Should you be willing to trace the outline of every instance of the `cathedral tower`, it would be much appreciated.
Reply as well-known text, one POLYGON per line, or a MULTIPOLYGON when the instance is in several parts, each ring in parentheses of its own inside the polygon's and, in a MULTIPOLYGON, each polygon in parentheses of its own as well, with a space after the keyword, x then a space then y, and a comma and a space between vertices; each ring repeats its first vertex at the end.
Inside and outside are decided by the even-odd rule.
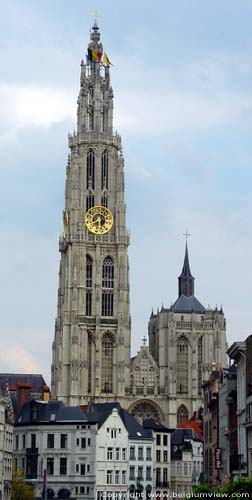
POLYGON ((129 244, 129 236, 125 223, 126 210, 124 200, 124 164, 120 136, 113 133, 113 92, 110 82, 110 63, 100 41, 99 29, 96 22, 91 31, 86 64, 81 62, 80 90, 78 99, 77 120, 77 132, 69 136, 69 145, 70 151, 66 172, 65 207, 63 214, 63 232, 59 242, 61 257, 59 275, 58 305, 53 346, 52 371, 52 395, 68 404, 84 404, 91 400, 101 401, 118 399, 122 400, 128 391, 130 376, 130 317, 128 263, 127 249, 129 244))

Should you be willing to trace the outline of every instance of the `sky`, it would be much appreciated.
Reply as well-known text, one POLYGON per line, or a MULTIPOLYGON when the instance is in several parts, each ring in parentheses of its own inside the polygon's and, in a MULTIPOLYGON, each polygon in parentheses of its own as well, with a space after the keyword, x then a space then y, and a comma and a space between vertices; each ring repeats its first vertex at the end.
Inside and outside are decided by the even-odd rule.
POLYGON ((191 234, 188 242, 191 270, 195 278, 195 295, 207 307, 222 306, 227 320, 227 338, 229 345, 251 334, 252 250, 251 218, 252 214, 252 43, 251 30, 252 4, 250 0, 214 0, 207 2, 196 0, 119 1, 107 0, 86 1, 46 0, 13 0, 1 4, 0 33, 0 178, 1 185, 0 278, 1 327, 0 372, 42 372, 50 385, 51 344, 53 339, 56 313, 59 259, 58 240, 62 227, 62 218, 68 133, 76 129, 76 102, 79 90, 80 60, 84 58, 95 11, 99 12, 98 20, 103 46, 112 62, 111 77, 114 94, 114 126, 122 137, 125 160, 127 223, 131 236, 130 267, 132 330, 132 354, 136 353, 147 330, 151 310, 170 305, 177 297, 177 279, 183 264, 186 228, 191 234))

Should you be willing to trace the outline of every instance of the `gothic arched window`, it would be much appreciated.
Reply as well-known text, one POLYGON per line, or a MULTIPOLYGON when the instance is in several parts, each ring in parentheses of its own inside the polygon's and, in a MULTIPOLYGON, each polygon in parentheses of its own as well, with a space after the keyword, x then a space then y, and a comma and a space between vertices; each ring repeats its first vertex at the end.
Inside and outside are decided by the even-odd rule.
POLYGON ((107 208, 108 208, 108 196, 105 192, 102 196, 101 201, 101 205, 107 208))
POLYGON ((91 193, 89 193, 86 199, 86 211, 87 211, 94 206, 94 195, 91 193))
POLYGON ((186 394, 188 391, 188 342, 187 338, 182 334, 177 341, 177 348, 176 371, 176 388, 178 394, 186 394))
POLYGON ((92 391, 92 387, 93 369, 93 362, 94 364, 93 355, 93 338, 91 332, 88 332, 88 347, 87 352, 88 350, 88 356, 87 360, 88 364, 88 392, 91 393, 92 391))
POLYGON ((101 161, 101 188, 104 189, 108 189, 108 151, 106 150, 104 150, 102 154, 101 161))
POLYGON ((109 332, 107 332, 103 335, 102 342, 102 392, 109 393, 113 393, 113 353, 114 343, 112 334, 109 332))
POLYGON ((111 257, 106 257, 103 263, 102 270, 102 316, 113 316, 114 304, 114 265, 113 261, 111 257))
POLYGON ((93 261, 90 255, 86 255, 86 314, 87 316, 91 316, 92 312, 92 271, 93 261))
POLYGON ((95 185, 95 157, 94 152, 91 148, 88 152, 87 157, 87 164, 86 175, 87 173, 86 180, 86 188, 89 189, 94 189, 95 185))
POLYGON ((177 422, 178 424, 183 421, 187 421, 189 418, 189 414, 187 408, 183 405, 181 405, 178 410, 177 413, 177 422))
POLYGON ((202 336, 198 341, 198 394, 201 394, 202 392, 202 386, 201 388, 202 382, 202 360, 203 362, 202 353, 202 336))
POLYGON ((105 107, 101 106, 100 113, 100 131, 103 132, 104 132, 105 125, 104 116, 104 108, 105 107))

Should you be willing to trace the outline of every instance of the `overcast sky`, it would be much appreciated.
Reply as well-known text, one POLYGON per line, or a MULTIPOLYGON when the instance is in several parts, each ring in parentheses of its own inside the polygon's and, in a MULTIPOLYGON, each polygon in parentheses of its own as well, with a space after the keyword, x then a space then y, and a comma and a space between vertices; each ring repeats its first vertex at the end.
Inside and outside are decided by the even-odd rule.
POLYGON ((227 336, 229 344, 236 340, 241 340, 251 333, 252 263, 251 217, 252 213, 252 39, 251 32, 252 4, 250 0, 217 0, 137 1, 42 0, 13 0, 1 4, 0 33, 0 136, 1 213, 0 252, 1 272, 0 371, 43 373, 50 384, 51 344, 53 339, 56 310, 59 260, 58 239, 61 229, 67 150, 67 136, 76 126, 76 101, 79 89, 80 60, 85 56, 94 9, 99 9, 99 23, 104 47, 114 65, 110 70, 114 92, 115 127, 122 136, 125 160, 127 215, 127 225, 131 232, 130 263, 132 329, 132 354, 136 352, 147 329, 148 319, 152 308, 168 306, 177 299, 177 278, 182 268, 185 241, 183 235, 186 229, 190 232, 189 247, 191 269, 195 279, 195 295, 206 306, 222 305, 227 321, 227 336))

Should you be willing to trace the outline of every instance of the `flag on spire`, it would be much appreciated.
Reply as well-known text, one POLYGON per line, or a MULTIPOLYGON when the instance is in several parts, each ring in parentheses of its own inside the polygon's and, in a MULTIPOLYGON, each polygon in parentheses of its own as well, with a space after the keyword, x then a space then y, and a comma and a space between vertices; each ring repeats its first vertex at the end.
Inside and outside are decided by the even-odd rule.
POLYGON ((110 61, 106 52, 104 52, 103 59, 103 64, 107 66, 112 65, 112 63, 110 61))

